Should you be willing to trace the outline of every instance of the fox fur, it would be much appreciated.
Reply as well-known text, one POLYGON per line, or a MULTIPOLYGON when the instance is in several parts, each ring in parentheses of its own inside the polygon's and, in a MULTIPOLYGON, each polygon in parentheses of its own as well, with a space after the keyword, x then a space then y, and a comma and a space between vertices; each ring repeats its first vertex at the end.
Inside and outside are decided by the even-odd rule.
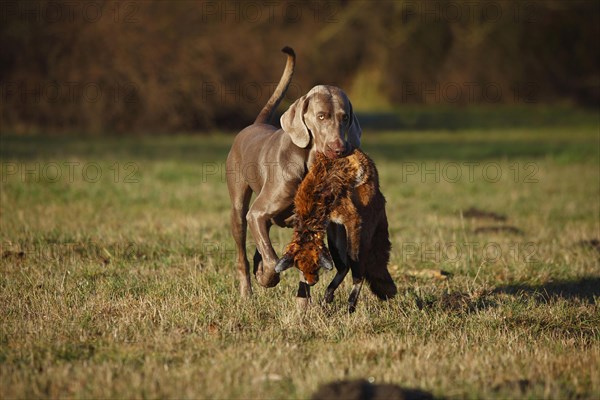
POLYGON ((380 190, 378 173, 373 161, 361 150, 355 149, 351 154, 343 158, 331 159, 321 153, 317 153, 314 162, 299 187, 294 199, 295 213, 295 227, 292 240, 287 246, 277 266, 280 271, 288 268, 293 264, 301 271, 307 284, 312 286, 318 279, 318 271, 322 266, 330 270, 333 264, 331 255, 325 244, 326 231, 330 222, 344 226, 347 240, 347 253, 334 262, 340 275, 340 263, 346 269, 337 283, 332 282, 328 289, 328 294, 333 300, 333 293, 347 272, 350 263, 355 283, 365 278, 372 292, 379 298, 385 300, 396 295, 397 289, 387 268, 390 256, 391 244, 389 240, 387 218, 385 210, 385 199, 380 190))

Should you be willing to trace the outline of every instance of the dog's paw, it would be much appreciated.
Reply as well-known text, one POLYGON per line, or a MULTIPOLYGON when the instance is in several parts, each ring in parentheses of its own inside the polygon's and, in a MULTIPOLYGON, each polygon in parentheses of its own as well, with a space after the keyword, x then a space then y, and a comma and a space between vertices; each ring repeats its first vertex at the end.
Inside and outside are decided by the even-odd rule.
POLYGON ((276 286, 280 281, 280 274, 276 273, 273 268, 263 268, 263 264, 261 262, 256 272, 256 276, 258 283, 262 286, 267 288, 276 286))

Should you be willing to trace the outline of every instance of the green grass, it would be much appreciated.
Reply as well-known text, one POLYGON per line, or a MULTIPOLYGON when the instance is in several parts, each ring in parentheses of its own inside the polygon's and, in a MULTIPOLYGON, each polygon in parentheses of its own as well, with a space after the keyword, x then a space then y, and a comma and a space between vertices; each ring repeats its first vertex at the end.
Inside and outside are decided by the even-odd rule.
MULTIPOLYGON (((255 295, 249 302, 238 298, 233 245, 228 226, 229 201, 224 180, 224 162, 232 135, 86 138, 3 135, 0 142, 1 180, 0 185, 0 398, 64 397, 91 398, 309 398, 321 384, 340 379, 369 378, 376 383, 387 382, 449 398, 597 398, 600 394, 600 249, 589 241, 600 238, 600 183, 598 126, 364 133, 364 148, 376 161, 386 197, 393 251, 390 269, 400 290, 397 298, 383 303, 364 290, 354 315, 344 312, 350 278, 339 288, 332 310, 326 311, 316 304, 303 314, 295 306, 296 273, 288 270, 277 287, 265 290, 253 282, 255 295), (471 207, 504 215, 505 221, 464 216, 471 207), (442 269, 453 275, 447 280, 437 280, 419 272, 442 269)), ((290 236, 290 230, 274 229, 271 236, 279 252, 290 236)), ((316 301, 323 294, 330 272, 312 289, 316 301)))

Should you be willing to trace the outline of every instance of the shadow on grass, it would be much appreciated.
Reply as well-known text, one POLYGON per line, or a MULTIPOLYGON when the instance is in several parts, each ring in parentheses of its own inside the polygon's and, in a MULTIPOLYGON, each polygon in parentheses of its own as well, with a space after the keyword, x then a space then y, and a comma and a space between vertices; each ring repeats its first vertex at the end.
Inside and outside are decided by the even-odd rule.
POLYGON ((580 301, 592 304, 600 298, 600 277, 586 277, 578 280, 569 280, 553 282, 537 285, 532 285, 520 283, 499 286, 490 291, 468 292, 456 291, 439 295, 430 294, 426 295, 415 295, 416 306, 421 310, 440 311, 455 314, 468 314, 499 306, 498 299, 493 295, 504 294, 519 296, 523 295, 530 296, 536 300, 544 303, 557 298, 580 301))
POLYGON ((312 400, 334 400, 338 399, 351 400, 381 400, 388 399, 419 400, 434 399, 433 394, 417 389, 408 389, 392 384, 372 384, 365 380, 351 380, 347 381, 338 381, 323 385, 312 396, 312 400))
POLYGON ((594 302, 596 298, 600 299, 600 277, 586 277, 576 280, 570 280, 551 282, 539 285, 519 284, 513 284, 501 286, 496 288, 492 293, 513 294, 540 295, 546 301, 553 298, 561 298, 571 300, 578 300, 590 303, 594 302))

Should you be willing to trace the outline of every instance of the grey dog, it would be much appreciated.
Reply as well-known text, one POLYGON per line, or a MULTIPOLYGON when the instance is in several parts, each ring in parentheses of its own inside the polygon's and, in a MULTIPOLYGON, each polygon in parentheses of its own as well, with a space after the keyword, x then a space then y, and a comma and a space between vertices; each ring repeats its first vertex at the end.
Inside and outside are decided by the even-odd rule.
MULTIPOLYGON (((282 51, 287 54, 287 62, 281 78, 274 92, 252 125, 239 132, 233 143, 227 159, 227 184, 232 204, 231 217, 231 230, 236 243, 238 272, 240 281, 240 292, 242 296, 250 296, 252 291, 246 247, 246 234, 248 225, 256 244, 257 250, 254 257, 254 272, 259 283, 265 287, 275 286, 279 281, 279 274, 274 271, 278 258, 269 237, 271 225, 290 227, 293 221, 293 202, 296 191, 311 164, 316 152, 322 152, 329 158, 342 157, 353 149, 360 146, 361 128, 346 94, 337 87, 321 85, 313 87, 308 93, 295 101, 280 118, 282 129, 269 124, 270 119, 286 92, 293 74, 295 63, 295 52, 287 46, 282 51), (250 205, 252 193, 256 195, 254 202, 250 205)), ((338 237, 343 230, 332 229, 328 231, 328 243, 342 254, 346 254, 345 238, 338 237)))

